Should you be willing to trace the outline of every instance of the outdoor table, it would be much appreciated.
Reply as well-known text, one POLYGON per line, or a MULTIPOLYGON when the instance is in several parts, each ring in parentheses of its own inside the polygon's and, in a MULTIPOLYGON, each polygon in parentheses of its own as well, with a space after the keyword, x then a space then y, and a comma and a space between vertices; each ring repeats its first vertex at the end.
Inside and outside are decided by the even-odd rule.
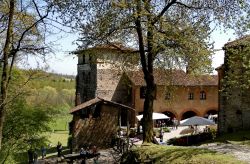
POLYGON ((100 155, 100 153, 94 153, 96 154, 90 153, 88 153, 84 155, 80 155, 80 153, 75 153, 71 154, 67 154, 63 156, 65 160, 66 159, 70 159, 68 160, 73 161, 77 159, 81 159, 86 158, 87 159, 96 157, 100 155))

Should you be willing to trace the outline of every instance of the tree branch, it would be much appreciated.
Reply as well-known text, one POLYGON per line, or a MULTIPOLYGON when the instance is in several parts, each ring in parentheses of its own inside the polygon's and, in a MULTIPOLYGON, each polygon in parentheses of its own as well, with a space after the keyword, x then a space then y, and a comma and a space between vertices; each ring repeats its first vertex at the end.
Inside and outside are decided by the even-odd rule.
MULTIPOLYGON (((177 2, 175 3, 189 9, 204 9, 204 6, 198 7, 193 6, 189 6, 181 2, 177 2)), ((210 9, 209 7, 205 7, 205 8, 210 9)))
POLYGON ((175 3, 176 3, 176 0, 171 0, 171 2, 166 5, 168 6, 165 6, 161 12, 153 19, 152 24, 153 25, 160 19, 171 6, 175 3))
POLYGON ((11 50, 12 54, 10 55, 12 55, 12 59, 11 64, 9 70, 9 75, 7 85, 8 88, 9 82, 11 78, 12 71, 15 59, 17 53, 20 49, 22 41, 23 41, 24 37, 26 34, 28 32, 34 27, 41 22, 43 22, 44 19, 48 16, 50 9, 53 6, 51 5, 50 5, 47 7, 46 14, 42 16, 41 17, 40 13, 38 13, 40 18, 27 28, 24 30, 19 40, 18 41, 17 47, 16 48, 11 50))

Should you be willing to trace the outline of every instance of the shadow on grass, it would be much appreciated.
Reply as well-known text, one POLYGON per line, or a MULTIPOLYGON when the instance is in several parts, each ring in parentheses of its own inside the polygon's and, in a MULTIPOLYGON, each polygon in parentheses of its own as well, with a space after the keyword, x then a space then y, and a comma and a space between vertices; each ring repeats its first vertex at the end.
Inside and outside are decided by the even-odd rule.
POLYGON ((223 141, 221 142, 229 140, 232 141, 241 141, 250 140, 250 130, 246 130, 248 131, 239 131, 235 133, 229 133, 223 134, 219 136, 214 140, 216 141, 223 141))
POLYGON ((196 145, 198 145, 207 144, 216 142, 219 143, 235 143, 239 144, 246 145, 250 146, 250 130, 246 130, 248 131, 239 131, 235 133, 226 133, 216 137, 214 140, 208 140, 204 142, 202 142, 196 145))

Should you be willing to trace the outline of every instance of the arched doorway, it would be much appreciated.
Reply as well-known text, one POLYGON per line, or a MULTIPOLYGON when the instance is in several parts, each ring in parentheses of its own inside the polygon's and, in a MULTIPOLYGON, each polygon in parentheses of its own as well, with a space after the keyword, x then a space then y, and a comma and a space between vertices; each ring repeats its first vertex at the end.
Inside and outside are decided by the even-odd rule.
POLYGON ((169 111, 166 111, 162 113, 166 115, 169 117, 171 118, 169 119, 174 119, 172 118, 176 117, 174 113, 173 115, 173 113, 169 111))
POLYGON ((169 126, 173 125, 173 121, 172 121, 175 117, 176 119, 176 115, 173 113, 169 111, 166 111, 162 113, 166 115, 171 118, 169 119, 164 120, 166 125, 169 126))
POLYGON ((188 111, 184 113, 183 112, 182 119, 182 120, 185 119, 198 115, 193 111, 188 111))
POLYGON ((218 111, 214 109, 212 110, 208 110, 205 115, 204 117, 208 118, 208 119, 212 120, 216 123, 217 123, 218 117, 218 111))
POLYGON ((218 113, 218 111, 214 109, 212 110, 210 110, 206 112, 205 116, 214 115, 218 113))

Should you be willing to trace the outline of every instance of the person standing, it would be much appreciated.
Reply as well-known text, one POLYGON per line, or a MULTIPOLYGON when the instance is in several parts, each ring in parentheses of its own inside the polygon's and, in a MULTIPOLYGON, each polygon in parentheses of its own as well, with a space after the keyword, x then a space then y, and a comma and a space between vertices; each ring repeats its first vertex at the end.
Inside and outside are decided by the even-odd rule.
POLYGON ((38 160, 38 155, 36 149, 34 152, 34 164, 37 164, 38 160))
POLYGON ((87 154, 86 150, 82 147, 80 150, 80 155, 82 162, 81 160, 81 164, 85 164, 86 162, 87 154))
POLYGON ((163 138, 164 134, 163 128, 161 128, 160 131, 160 137, 159 135, 160 139, 160 142, 163 142, 163 138))
POLYGON ((28 151, 28 156, 29 164, 33 164, 33 155, 34 153, 32 149, 30 148, 28 151))
POLYGON ((176 129, 178 128, 178 121, 174 116, 173 122, 175 130, 176 129))
POLYGON ((46 158, 46 149, 43 145, 41 149, 42 158, 43 160, 45 156, 46 158))
POLYGON ((58 157, 61 157, 62 147, 62 145, 59 141, 57 147, 58 157))

